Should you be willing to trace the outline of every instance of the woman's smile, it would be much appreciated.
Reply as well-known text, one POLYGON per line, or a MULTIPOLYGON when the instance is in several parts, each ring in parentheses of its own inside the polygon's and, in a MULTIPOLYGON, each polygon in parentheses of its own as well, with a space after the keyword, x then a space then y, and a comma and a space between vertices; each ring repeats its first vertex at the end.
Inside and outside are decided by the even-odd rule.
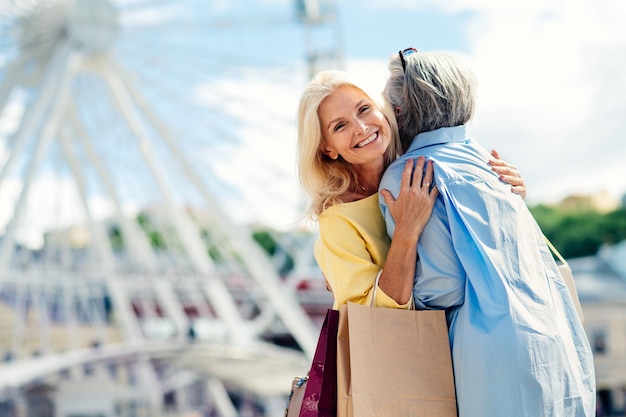
POLYGON ((378 132, 374 132, 374 133, 364 140, 358 143, 353 147, 357 148, 361 148, 366 146, 375 141, 378 137, 378 132))

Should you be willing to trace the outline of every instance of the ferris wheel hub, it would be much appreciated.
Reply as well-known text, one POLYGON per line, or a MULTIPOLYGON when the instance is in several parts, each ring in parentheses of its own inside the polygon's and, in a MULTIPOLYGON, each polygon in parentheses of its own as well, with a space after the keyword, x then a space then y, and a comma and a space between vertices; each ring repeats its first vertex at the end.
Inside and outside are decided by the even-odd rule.
POLYGON ((75 0, 73 5, 69 11, 67 26, 68 35, 73 46, 89 54, 94 54, 106 52, 112 49, 118 34, 119 28, 118 14, 116 8, 111 4, 109 0, 75 0))
POLYGON ((114 46, 120 27, 117 8, 111 4, 110 0, 56 0, 52 1, 41 1, 34 7, 27 9, 21 17, 20 44, 23 50, 38 48, 43 50, 50 49, 63 40, 69 40, 70 45, 75 49, 86 55, 94 55, 110 51, 114 46))

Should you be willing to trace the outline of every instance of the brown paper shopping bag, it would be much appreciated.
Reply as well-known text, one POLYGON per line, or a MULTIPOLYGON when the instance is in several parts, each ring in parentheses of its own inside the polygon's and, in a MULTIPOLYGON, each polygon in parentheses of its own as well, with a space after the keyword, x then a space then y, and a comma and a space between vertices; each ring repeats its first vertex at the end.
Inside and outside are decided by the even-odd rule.
POLYGON ((347 305, 341 305, 339 311, 339 318, 337 340, 337 417, 353 417, 354 415, 352 408, 351 379, 350 348, 349 333, 348 326, 347 305))
POLYGON ((350 303, 341 306, 338 333, 338 417, 457 417, 454 382, 446 320, 444 311, 421 310, 417 311, 364 306, 350 303))
POLYGON ((572 300, 575 308, 581 321, 584 322, 584 315, 575 284, 572 271, 567 262, 546 236, 544 236, 545 241, 548 246, 556 258, 560 261, 557 265, 559 271, 566 285, 572 300))

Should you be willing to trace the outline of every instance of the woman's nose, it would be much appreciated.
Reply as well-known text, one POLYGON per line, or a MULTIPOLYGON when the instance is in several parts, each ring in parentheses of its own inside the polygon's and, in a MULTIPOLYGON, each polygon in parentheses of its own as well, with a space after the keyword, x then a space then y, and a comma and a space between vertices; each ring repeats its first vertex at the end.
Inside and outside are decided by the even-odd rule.
POLYGON ((356 127, 357 125, 357 134, 362 134, 367 132, 368 128, 367 124, 364 122, 360 120, 357 120, 356 127))

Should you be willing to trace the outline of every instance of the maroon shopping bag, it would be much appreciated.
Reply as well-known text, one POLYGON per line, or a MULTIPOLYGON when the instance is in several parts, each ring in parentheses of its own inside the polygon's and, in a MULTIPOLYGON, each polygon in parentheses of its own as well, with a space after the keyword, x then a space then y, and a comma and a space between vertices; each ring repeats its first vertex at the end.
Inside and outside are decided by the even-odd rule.
POLYGON ((337 334, 339 319, 339 310, 328 309, 327 313, 321 329, 316 350, 314 356, 309 372, 299 417, 336 417, 337 407, 337 334))

